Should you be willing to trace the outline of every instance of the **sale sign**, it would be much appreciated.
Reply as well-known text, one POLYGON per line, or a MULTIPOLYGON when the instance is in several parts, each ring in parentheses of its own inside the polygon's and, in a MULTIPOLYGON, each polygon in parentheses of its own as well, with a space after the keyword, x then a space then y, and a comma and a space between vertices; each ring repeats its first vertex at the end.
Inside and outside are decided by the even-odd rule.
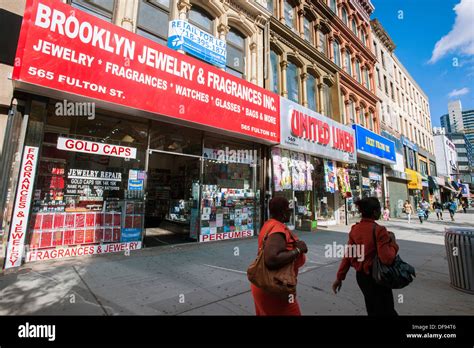
POLYGON ((106 144, 102 143, 69 138, 62 137, 58 137, 57 146, 58 149, 69 151, 87 153, 125 158, 134 159, 136 158, 136 148, 129 147, 118 145, 106 144))
POLYGON ((82 96, 185 121, 231 132, 274 143, 279 142, 279 96, 255 85, 193 58, 180 53, 74 8, 57 0, 27 0, 16 57, 13 78, 23 88, 34 85, 82 96))
POLYGON ((285 98, 280 98, 281 106, 281 147, 310 154, 315 155, 329 159, 350 163, 356 163, 356 146, 354 130, 314 111, 304 107, 285 98))
POLYGON ((30 212, 30 205, 31 205, 35 174, 38 158, 38 147, 25 146, 22 160, 17 192, 12 221, 11 220, 10 237, 8 244, 5 265, 5 269, 20 266, 23 255, 25 238, 27 231, 28 220, 30 212))

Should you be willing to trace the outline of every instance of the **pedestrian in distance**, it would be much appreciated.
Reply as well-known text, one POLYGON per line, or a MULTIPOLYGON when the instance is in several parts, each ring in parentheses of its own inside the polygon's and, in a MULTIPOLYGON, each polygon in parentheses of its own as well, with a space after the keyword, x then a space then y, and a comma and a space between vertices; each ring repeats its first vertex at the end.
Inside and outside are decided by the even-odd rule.
POLYGON ((452 221, 456 221, 454 219, 455 214, 457 210, 457 202, 456 204, 455 200, 451 199, 449 203, 449 207, 448 207, 450 215, 452 221))
POLYGON ((383 218, 385 221, 389 221, 390 219, 390 212, 388 207, 386 206, 383 213, 383 218))
POLYGON ((467 211, 468 205, 467 199, 464 199, 462 205, 463 211, 466 215, 467 211))
POLYGON ((443 206, 436 198, 436 200, 433 204, 433 208, 436 214, 438 221, 441 220, 443 220, 442 212, 443 210, 443 206))
POLYGON ((394 261, 399 249, 393 233, 388 231, 384 226, 378 225, 375 221, 379 219, 381 215, 381 205, 376 197, 366 197, 356 203, 362 217, 359 223, 352 226, 349 236, 348 245, 360 245, 365 255, 346 255, 343 259, 338 270, 336 279, 331 287, 336 295, 341 289, 343 281, 351 266, 356 270, 356 279, 364 298, 368 316, 396 316, 398 315, 394 307, 393 293, 391 288, 377 284, 372 276, 372 267, 376 252, 376 247, 379 259, 384 264, 391 265, 394 261))
MULTIPOLYGON (((259 251, 263 246, 264 240, 266 237, 265 244, 264 260, 266 268, 274 270, 278 269, 294 261, 295 273, 298 274, 298 270, 305 262, 305 254, 308 250, 305 242, 298 239, 288 228, 285 224, 290 221, 292 210, 287 199, 283 197, 274 197, 269 201, 270 219, 265 222, 260 232, 258 240, 258 245, 259 251)), ((251 289, 255 305, 257 316, 297 316, 301 315, 300 307, 296 299, 267 292, 251 283, 251 289)))
POLYGON ((425 215, 424 217, 425 221, 428 219, 429 215, 429 211, 430 205, 426 200, 427 199, 423 199, 421 203, 421 206, 423 210, 425 215))
POLYGON ((409 200, 406 200, 405 204, 404 205, 404 212, 407 216, 408 223, 411 223, 411 216, 413 212, 413 208, 409 200))
POLYGON ((424 222, 422 221, 426 219, 426 213, 424 209, 422 207, 421 202, 417 210, 417 214, 421 224, 424 222))

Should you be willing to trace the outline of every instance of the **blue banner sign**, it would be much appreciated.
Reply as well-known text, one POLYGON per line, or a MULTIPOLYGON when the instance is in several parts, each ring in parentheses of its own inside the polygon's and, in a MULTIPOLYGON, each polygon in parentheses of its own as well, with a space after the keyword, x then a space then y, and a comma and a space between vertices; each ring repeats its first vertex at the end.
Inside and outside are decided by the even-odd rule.
POLYGON ((396 163, 395 145, 394 142, 384 137, 369 130, 358 125, 351 125, 355 131, 356 135, 356 143, 357 151, 364 153, 372 157, 377 157, 384 160, 396 163))
POLYGON ((225 68, 226 64, 226 42, 217 38, 210 34, 183 20, 174 20, 169 22, 169 26, 168 47, 175 50, 182 50, 196 57, 220 68, 225 68))
POLYGON ((417 145, 412 142, 407 138, 403 136, 401 138, 403 145, 404 145, 410 148, 416 152, 420 152, 419 151, 418 145, 417 145))
POLYGON ((401 154, 403 154, 403 146, 400 140, 396 137, 388 132, 383 130, 381 133, 382 136, 394 142, 396 151, 401 154))

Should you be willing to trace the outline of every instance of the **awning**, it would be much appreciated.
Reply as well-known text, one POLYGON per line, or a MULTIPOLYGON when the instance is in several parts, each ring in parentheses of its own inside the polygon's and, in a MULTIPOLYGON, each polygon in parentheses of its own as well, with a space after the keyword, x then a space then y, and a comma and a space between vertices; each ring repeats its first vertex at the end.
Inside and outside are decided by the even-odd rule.
POLYGON ((423 188, 422 182, 422 178, 421 174, 413 170, 409 169, 405 169, 405 173, 406 172, 409 179, 408 184, 407 182, 408 189, 417 190, 422 190, 423 188))

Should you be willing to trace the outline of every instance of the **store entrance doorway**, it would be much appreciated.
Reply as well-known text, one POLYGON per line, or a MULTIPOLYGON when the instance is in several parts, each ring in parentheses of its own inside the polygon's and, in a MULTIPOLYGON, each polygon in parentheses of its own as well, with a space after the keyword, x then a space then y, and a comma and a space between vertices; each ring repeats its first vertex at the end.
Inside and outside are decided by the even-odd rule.
POLYGON ((200 177, 201 160, 199 156, 179 154, 173 154, 162 151, 155 151, 151 150, 148 160, 147 193, 146 202, 145 225, 145 234, 144 243, 146 247, 196 241, 199 227, 199 211, 200 177))

